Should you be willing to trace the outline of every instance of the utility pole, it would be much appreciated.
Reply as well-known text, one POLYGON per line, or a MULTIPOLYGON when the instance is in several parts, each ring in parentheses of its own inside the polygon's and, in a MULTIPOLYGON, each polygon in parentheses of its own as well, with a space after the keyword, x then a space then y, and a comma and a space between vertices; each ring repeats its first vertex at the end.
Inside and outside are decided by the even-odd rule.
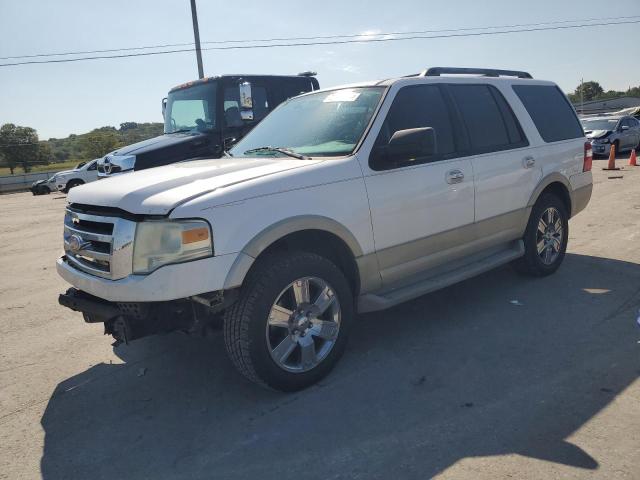
POLYGON ((196 7, 195 0, 190 0, 193 25, 195 45, 197 59, 199 80, 200 79, 204 78, 203 66, 202 61, 200 41, 198 24, 196 7))
POLYGON ((581 94, 581 106, 580 113, 583 114, 584 112, 584 86, 583 88, 584 81, 583 83, 583 78, 581 78, 581 88, 580 86, 581 94))

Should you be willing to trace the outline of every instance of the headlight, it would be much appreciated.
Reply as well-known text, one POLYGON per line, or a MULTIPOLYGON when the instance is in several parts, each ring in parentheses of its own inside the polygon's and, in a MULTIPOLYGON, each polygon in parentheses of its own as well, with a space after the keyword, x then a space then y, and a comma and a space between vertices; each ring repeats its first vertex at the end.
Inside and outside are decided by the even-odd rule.
POLYGON ((164 265, 210 256, 213 254, 211 232, 207 222, 199 220, 187 220, 183 221, 145 221, 137 224, 134 246, 133 263, 133 271, 137 274, 149 273, 164 265))
POLYGON ((609 138, 597 138, 593 140, 595 141, 593 142, 600 143, 608 143, 610 142, 609 138))

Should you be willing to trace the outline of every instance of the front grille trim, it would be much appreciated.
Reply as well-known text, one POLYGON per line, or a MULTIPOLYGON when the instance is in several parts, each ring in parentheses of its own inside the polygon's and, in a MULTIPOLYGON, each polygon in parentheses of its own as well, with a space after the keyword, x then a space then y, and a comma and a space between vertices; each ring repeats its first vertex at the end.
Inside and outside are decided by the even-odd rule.
POLYGON ((65 218, 63 240, 65 254, 68 264, 78 270, 96 276, 113 280, 124 278, 132 273, 133 247, 133 241, 135 236, 136 222, 118 217, 80 213, 67 207, 65 218), (72 250, 70 240, 75 243, 77 239, 71 239, 75 235, 82 240, 80 249, 72 250), (99 233, 95 230, 103 232, 111 231, 111 234, 99 233), (83 224, 83 222, 91 222, 90 226, 83 224))

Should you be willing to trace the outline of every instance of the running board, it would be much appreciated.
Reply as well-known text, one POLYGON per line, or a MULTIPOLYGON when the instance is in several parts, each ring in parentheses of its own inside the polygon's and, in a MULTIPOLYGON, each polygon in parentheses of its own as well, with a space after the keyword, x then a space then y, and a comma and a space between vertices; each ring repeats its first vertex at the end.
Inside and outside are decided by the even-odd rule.
POLYGON ((510 243, 508 248, 490 254, 453 269, 401 287, 361 295, 358 300, 358 312, 363 313, 386 309, 396 305, 421 296, 478 275, 514 260, 524 255, 524 245, 521 239, 510 243))

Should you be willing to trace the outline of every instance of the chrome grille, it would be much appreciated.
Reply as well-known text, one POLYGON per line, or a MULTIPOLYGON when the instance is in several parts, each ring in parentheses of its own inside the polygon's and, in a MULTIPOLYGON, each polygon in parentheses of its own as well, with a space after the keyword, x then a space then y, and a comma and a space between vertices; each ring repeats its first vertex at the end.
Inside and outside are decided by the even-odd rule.
POLYGON ((122 218, 87 214, 67 209, 64 224, 64 249, 67 262, 76 269, 97 276, 110 279, 116 279, 123 278, 132 273, 132 257, 136 223, 122 218))

